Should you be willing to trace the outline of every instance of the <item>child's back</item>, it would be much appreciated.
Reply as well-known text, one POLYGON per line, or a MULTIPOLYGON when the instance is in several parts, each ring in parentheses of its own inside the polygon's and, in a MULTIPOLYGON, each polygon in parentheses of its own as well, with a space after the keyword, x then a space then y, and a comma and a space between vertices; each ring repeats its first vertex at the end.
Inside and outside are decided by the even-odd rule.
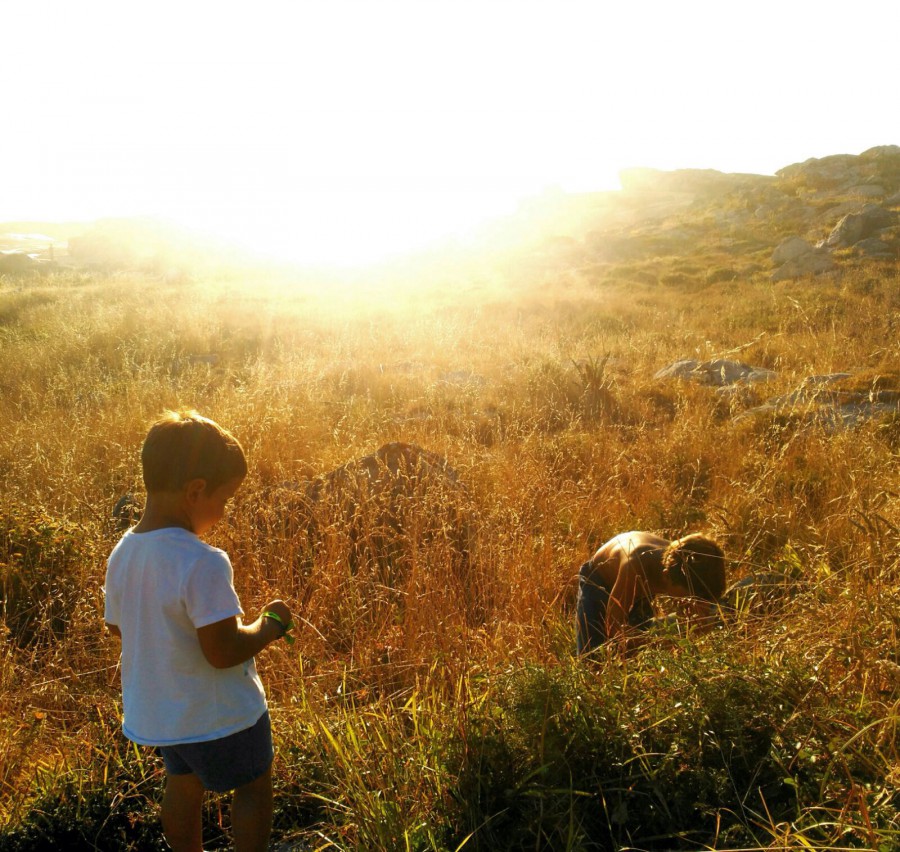
POLYGON ((107 580, 107 620, 119 626, 122 636, 122 676, 125 735, 138 743, 156 745, 217 739, 253 725, 266 710, 264 691, 252 658, 240 666, 216 670, 206 659, 197 638, 197 629, 244 613, 233 587, 233 572, 227 554, 201 541, 194 533, 174 526, 143 533, 127 531, 109 557, 107 580))

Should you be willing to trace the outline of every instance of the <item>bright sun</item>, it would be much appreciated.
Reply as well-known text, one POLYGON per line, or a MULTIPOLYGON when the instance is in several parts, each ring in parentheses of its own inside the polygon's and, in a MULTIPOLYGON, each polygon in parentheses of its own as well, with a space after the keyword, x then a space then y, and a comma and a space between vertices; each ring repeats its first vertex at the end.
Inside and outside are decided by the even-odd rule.
POLYGON ((520 193, 468 191, 436 188, 432 186, 418 190, 393 187, 355 189, 338 187, 305 192, 296 198, 285 198, 271 193, 255 216, 252 210, 199 205, 195 209, 182 212, 182 221, 269 257, 306 263, 345 266, 366 265, 464 236, 490 218, 514 212, 520 193))

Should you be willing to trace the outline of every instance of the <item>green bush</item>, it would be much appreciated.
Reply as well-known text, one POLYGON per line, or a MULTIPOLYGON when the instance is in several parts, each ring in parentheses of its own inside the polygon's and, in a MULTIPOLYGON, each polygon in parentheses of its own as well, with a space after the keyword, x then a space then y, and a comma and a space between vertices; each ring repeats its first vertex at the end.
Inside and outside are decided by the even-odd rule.
POLYGON ((89 535, 78 525, 36 513, 0 509, 0 613, 13 641, 21 647, 50 644, 65 633, 81 591, 77 580, 78 568, 86 558, 89 535))
POLYGON ((609 662, 600 672, 576 661, 572 667, 551 669, 531 665, 508 675, 483 704, 456 750, 458 784, 454 792, 472 848, 496 850, 543 849, 605 849, 634 844, 646 849, 689 849, 711 841, 727 826, 731 842, 750 843, 748 810, 759 808, 763 798, 772 819, 789 818, 797 809, 796 786, 784 781, 783 758, 776 749, 776 734, 795 704, 789 682, 717 659, 715 667, 684 649, 679 657, 664 649, 642 654, 637 673, 609 662))

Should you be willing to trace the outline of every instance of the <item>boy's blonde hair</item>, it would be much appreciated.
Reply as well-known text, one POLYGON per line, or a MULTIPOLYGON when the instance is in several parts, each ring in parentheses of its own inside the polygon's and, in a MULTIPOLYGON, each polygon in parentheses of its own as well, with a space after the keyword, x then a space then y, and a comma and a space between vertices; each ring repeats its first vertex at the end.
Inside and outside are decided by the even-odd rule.
POLYGON ((691 595, 712 602, 717 601, 725 591, 726 582, 724 553, 716 542, 701 534, 692 534, 671 542, 663 554, 663 566, 668 569, 670 579, 678 585, 688 590, 691 595))
POLYGON ((230 432, 192 410, 167 412, 151 426, 143 445, 141 455, 144 483, 147 491, 177 491, 194 478, 206 480, 206 491, 210 492, 232 480, 245 477, 247 472, 247 462, 241 445, 230 432))

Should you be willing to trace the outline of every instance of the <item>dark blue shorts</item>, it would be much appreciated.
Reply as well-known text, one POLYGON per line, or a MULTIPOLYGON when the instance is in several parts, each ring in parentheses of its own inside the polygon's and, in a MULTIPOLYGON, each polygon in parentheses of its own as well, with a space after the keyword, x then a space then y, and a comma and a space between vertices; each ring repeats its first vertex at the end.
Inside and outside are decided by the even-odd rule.
POLYGON ((252 727, 219 739, 203 742, 160 747, 158 750, 163 759, 166 773, 172 775, 196 774, 206 789, 216 792, 226 792, 248 784, 264 774, 270 768, 274 755, 270 718, 267 710, 252 727))
MULTIPOLYGON (((588 653, 607 641, 606 626, 606 614, 611 591, 596 572, 592 562, 588 561, 581 566, 579 573, 579 582, 576 607, 576 654, 588 653)), ((641 598, 634 602, 628 618, 630 626, 644 630, 653 619, 653 610, 649 600, 641 598)))

